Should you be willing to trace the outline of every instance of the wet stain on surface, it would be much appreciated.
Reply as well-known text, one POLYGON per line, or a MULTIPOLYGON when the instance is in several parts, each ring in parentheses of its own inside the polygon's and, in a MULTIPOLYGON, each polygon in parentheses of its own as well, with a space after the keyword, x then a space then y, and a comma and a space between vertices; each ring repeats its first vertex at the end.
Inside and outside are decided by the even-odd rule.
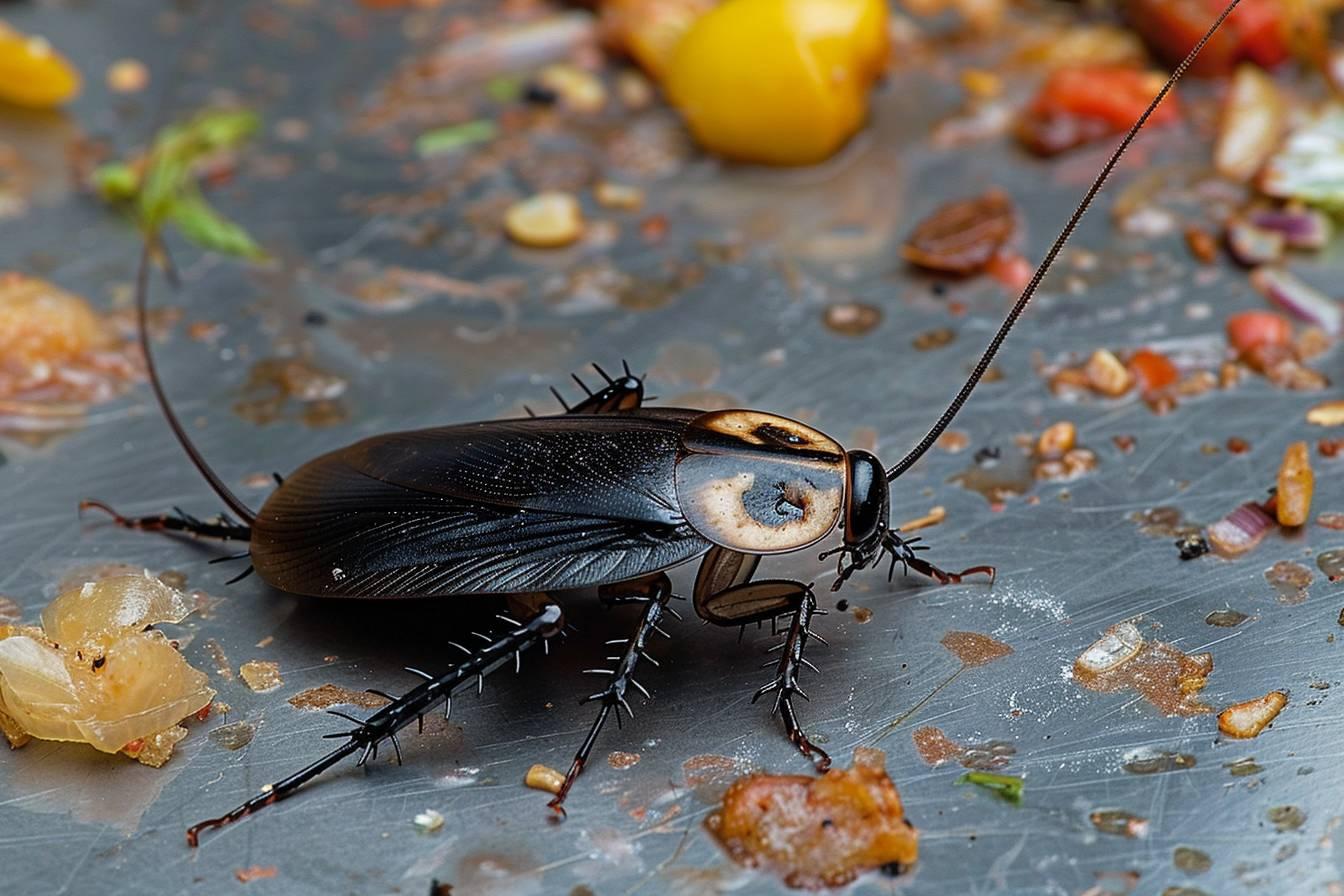
POLYGON ((720 802, 724 793, 734 780, 750 770, 747 764, 733 757, 715 754, 700 754, 689 758, 682 763, 683 778, 686 786, 690 789, 697 800, 707 805, 713 805, 720 802))
POLYGON ((864 303, 850 302, 828 305, 823 313, 823 323, 831 332, 848 337, 860 337, 872 332, 879 326, 882 320, 881 308, 864 303))
POLYGON ((252 367, 241 398, 233 405, 234 412, 243 419, 258 425, 264 425, 287 419, 296 419, 311 427, 324 427, 344 422, 350 414, 340 398, 349 386, 345 379, 320 368, 310 361, 296 358, 279 358, 259 360, 252 367))
POLYGON ((1307 589, 1313 580, 1313 576, 1310 570, 1301 564, 1289 561, 1278 561, 1263 574, 1265 578, 1276 590, 1279 603, 1290 605, 1299 605, 1307 600, 1307 589))
POLYGON ((1122 836, 1133 839, 1145 837, 1148 831, 1148 820, 1127 811, 1115 809, 1096 810, 1089 815, 1089 819, 1093 826, 1099 831, 1106 834, 1122 836))
POLYGON ((1205 623, 1217 627, 1236 627, 1250 618, 1247 614, 1231 609, 1224 609, 1211 612, 1205 617, 1205 623))
POLYGON ((956 332, 950 328, 942 327, 920 333, 913 339, 912 344, 917 351, 928 351, 944 347, 951 344, 956 339, 956 332))
POLYGON ((1204 851, 1190 847, 1181 846, 1175 848, 1173 852, 1173 865, 1179 870, 1192 875, 1204 874, 1211 869, 1213 863, 1211 857, 1204 851))
POLYGON ((969 769, 987 771, 999 770, 1008 765, 1012 756, 1016 754, 1016 746, 1009 741, 995 740, 979 743, 962 744, 950 738, 940 729, 928 725, 915 730, 912 734, 912 740, 922 760, 933 767, 953 760, 969 769))
POLYGON ((1090 647, 1074 662, 1073 675, 1080 685, 1089 690, 1100 692, 1134 690, 1165 716, 1191 716, 1210 712, 1212 708, 1197 698, 1213 668, 1213 656, 1208 653, 1189 655, 1166 643, 1145 641, 1130 622, 1112 627, 1102 639, 1090 647))
POLYGON ((1317 558, 1317 565, 1320 570, 1332 583, 1344 580, 1344 548, 1334 549, 1320 553, 1317 558))
POLYGON ((0 595, 0 626, 7 625, 16 625, 22 622, 24 612, 20 604, 10 598, 0 595))
POLYGON ((721 371, 721 360, 717 351, 711 347, 701 344, 677 341, 665 344, 650 366, 648 375, 660 383, 679 386, 687 386, 699 389, 707 389, 717 381, 721 371))
POLYGON ((1126 754, 1122 766, 1124 770, 1133 774, 1148 775, 1188 769, 1196 767, 1196 757, 1190 754, 1148 749, 1139 749, 1126 754))
POLYGON ((1023 495, 1031 490, 1035 482, 1033 458, 1013 449, 1004 456, 987 455, 983 457, 977 456, 976 462, 965 470, 950 477, 947 482, 980 494, 993 505, 1002 505, 1010 498, 1023 495))
POLYGON ((297 709, 309 711, 316 710, 324 710, 337 705, 348 705, 370 710, 380 708, 388 703, 387 699, 367 691, 356 691, 328 683, 301 692, 289 698, 287 702, 297 709))
POLYGON ((1013 653, 1013 649, 1010 645, 983 634, 965 631, 952 631, 944 635, 940 642, 945 648, 951 652, 967 667, 981 666, 1013 653))
POLYGON ((1131 514, 1130 519, 1138 524, 1139 530, 1142 534, 1153 537, 1176 538, 1198 533, 1202 527, 1185 521, 1183 512, 1179 508, 1168 506, 1158 506, 1131 514))
POLYGON ((217 745, 231 751, 240 749, 248 745, 254 738, 257 728, 251 723, 244 721, 239 721, 214 728, 208 734, 208 738, 217 745))
POLYGON ((1247 777, 1257 775, 1264 771, 1264 767, 1256 763, 1253 757, 1248 757, 1229 763, 1225 763, 1223 767, 1228 769, 1230 775, 1234 777, 1247 777))
POLYGON ((1299 830, 1306 821, 1306 814, 1299 807, 1292 805, 1282 805, 1268 809, 1265 816, 1279 833, 1299 830))

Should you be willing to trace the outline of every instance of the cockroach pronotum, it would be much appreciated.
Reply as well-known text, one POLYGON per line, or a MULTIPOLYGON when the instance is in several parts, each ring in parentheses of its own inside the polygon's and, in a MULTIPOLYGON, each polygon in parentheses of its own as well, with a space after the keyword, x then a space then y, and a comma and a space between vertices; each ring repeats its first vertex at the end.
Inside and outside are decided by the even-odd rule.
POLYGON ((560 415, 464 424, 377 436, 311 460, 283 479, 258 512, 241 501, 206 463, 170 406, 153 360, 146 324, 150 252, 142 254, 137 286, 140 337, 154 394, 185 453, 236 517, 204 521, 183 514, 128 518, 93 500, 81 505, 106 510, 123 526, 246 542, 252 566, 265 582, 285 592, 316 597, 374 598, 488 595, 512 596, 512 615, 500 614, 504 629, 478 646, 451 645, 464 655, 447 673, 433 676, 372 714, 337 736, 346 742, 315 763, 270 786, 222 817, 199 822, 186 832, 192 847, 203 830, 228 824, 280 799, 349 755, 366 763, 385 740, 401 758, 396 733, 441 704, 449 707, 454 689, 510 662, 563 629, 557 594, 592 588, 607 602, 639 604, 643 610, 602 690, 590 697, 600 708, 550 806, 559 813, 609 714, 628 710, 626 691, 645 691, 632 676, 675 597, 666 570, 701 557, 691 602, 699 617, 721 627, 788 619, 775 676, 753 699, 772 693, 789 740, 822 771, 831 759, 804 734, 793 705, 812 630, 818 602, 810 585, 788 580, 752 580, 761 556, 807 549, 840 528, 844 541, 820 557, 839 555, 835 591, 856 572, 887 561, 947 584, 977 572, 994 580, 991 565, 949 573, 924 560, 918 539, 904 539, 890 525, 890 484, 927 452, 966 402, 1078 223, 1139 130, 1238 2, 1232 0, 1128 131, 1066 223, 960 390, 924 438, 889 469, 868 451, 843 449, 834 439, 797 421, 755 410, 706 411, 643 406, 643 383, 626 368, 618 378, 597 369, 606 384, 560 415))

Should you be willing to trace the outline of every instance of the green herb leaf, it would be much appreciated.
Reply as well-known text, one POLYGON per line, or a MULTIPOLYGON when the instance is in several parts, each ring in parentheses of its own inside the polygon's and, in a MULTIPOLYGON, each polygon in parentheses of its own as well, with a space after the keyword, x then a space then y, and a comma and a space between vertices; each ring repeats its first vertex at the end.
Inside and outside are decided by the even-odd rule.
POLYGON ((491 79, 486 86, 487 95, 494 101, 502 104, 514 102, 522 95, 524 83, 521 78, 514 76, 498 76, 491 79))
POLYGON ((110 202, 128 201, 134 198, 140 190, 140 176, 131 165, 121 162, 111 162, 99 166, 92 172, 92 183, 95 189, 104 200, 110 202))
POLYGON ((994 792, 1004 799, 1015 804, 1020 802, 1024 786, 1024 780, 1019 777, 980 771, 970 771, 958 778, 956 784, 970 783, 985 788, 994 792))
POLYGON ((1261 183, 1262 190, 1271 196, 1302 201, 1336 213, 1344 213, 1344 106, 1331 103, 1289 135, 1282 147, 1267 163, 1261 183))
POLYGON ((195 168, 213 154, 234 150, 259 129, 261 119, 248 109, 206 109, 185 122, 165 126, 156 135, 142 163, 116 162, 100 166, 93 174, 93 186, 106 201, 133 201, 136 220, 150 241, 155 242, 164 224, 173 223, 188 240, 203 248, 253 259, 265 257, 264 251, 243 228, 223 217, 207 203, 195 181, 195 168))
POLYGON ((183 195, 176 197, 169 210, 169 218, 179 229, 184 237, 202 248, 252 259, 265 257, 264 251, 243 228, 222 216, 194 188, 183 195))
POLYGON ((415 140, 415 150, 422 157, 437 155, 455 151, 469 145, 494 139, 498 129, 493 122, 485 119, 479 119, 470 122, 429 131, 422 134, 415 140))

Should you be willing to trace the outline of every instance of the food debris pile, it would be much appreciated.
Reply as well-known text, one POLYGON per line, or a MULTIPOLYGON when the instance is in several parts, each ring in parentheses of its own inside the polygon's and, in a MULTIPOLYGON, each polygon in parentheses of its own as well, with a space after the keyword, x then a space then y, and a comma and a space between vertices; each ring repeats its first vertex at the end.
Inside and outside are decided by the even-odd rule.
POLYGON ((204 673, 190 666, 169 639, 151 626, 180 622, 192 612, 182 593, 147 574, 118 576, 78 586, 62 593, 42 612, 41 626, 0 625, 0 726, 12 747, 21 747, 29 738, 86 743, 105 753, 123 752, 150 766, 162 766, 187 730, 179 724, 185 718, 208 710, 215 695, 204 673))
POLYGON ((918 855, 918 833, 905 817, 898 791, 885 770, 885 754, 873 749, 857 748, 852 769, 832 769, 819 778, 796 775, 751 774, 734 782, 724 795, 722 807, 708 817, 705 825, 737 862, 775 872, 791 887, 812 889, 841 886, 855 879, 861 872, 879 869, 895 874, 913 865, 918 855))

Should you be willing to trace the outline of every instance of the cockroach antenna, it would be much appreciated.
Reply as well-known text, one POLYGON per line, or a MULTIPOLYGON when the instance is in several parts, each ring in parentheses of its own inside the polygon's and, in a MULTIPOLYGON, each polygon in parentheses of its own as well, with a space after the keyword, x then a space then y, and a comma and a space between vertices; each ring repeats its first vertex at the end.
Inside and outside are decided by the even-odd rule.
POLYGON ((255 522, 255 512, 236 496, 206 461, 190 437, 168 400, 158 373, 150 344, 147 306, 151 265, 155 241, 147 239, 141 254, 136 283, 136 300, 139 342, 145 358, 147 373, 152 390, 166 420, 179 443, 193 464, 224 503, 249 527, 255 522))
POLYGON ((1231 0, 1202 37, 1174 70, 1154 98, 1125 135, 1066 223, 960 390, 936 423, 913 449, 895 465, 886 471, 887 481, 894 481, 921 458, 933 445, 959 412, 986 372, 1004 341, 1035 294, 1040 284, 1121 158, 1154 111, 1184 74, 1203 48, 1241 1, 1231 0))

